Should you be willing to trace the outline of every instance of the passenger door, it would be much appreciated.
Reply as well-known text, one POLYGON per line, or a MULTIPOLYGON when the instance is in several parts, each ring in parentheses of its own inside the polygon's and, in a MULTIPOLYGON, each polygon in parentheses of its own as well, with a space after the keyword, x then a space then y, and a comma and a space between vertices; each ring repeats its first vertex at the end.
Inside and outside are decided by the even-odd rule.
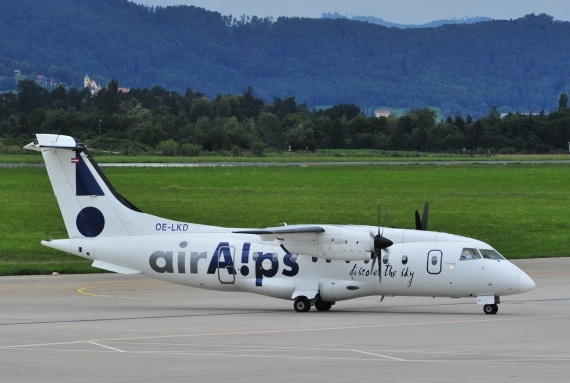
POLYGON ((436 274, 440 274, 442 270, 442 261, 443 255, 441 250, 432 250, 428 252, 427 259, 427 272, 434 275, 436 274))
POLYGON ((218 263, 218 279, 221 284, 234 284, 236 279, 235 260, 235 247, 231 246, 223 246, 219 248, 218 263), (231 259, 230 263, 228 261, 231 259), (229 253, 229 257, 227 256, 229 253))

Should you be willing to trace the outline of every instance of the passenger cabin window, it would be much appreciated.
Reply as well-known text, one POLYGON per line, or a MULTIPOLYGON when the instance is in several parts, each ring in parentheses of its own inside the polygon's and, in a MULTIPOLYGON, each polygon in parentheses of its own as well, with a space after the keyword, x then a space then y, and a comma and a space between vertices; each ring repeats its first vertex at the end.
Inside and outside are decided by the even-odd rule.
POLYGON ((483 257, 483 258, 488 259, 500 260, 504 260, 505 258, 499 254, 496 250, 489 250, 481 249, 478 251, 480 251, 483 257))
POLYGON ((473 260, 481 259, 481 254, 480 256, 477 250, 478 249, 468 248, 463 248, 460 258, 460 261, 473 260))

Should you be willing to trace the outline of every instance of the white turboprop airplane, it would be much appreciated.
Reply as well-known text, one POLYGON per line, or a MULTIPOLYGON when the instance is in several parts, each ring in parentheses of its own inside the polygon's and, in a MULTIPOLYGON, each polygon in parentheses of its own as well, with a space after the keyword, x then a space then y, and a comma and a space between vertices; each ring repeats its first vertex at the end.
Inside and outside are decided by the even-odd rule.
POLYGON ((173 221, 143 213, 115 190, 82 143, 67 135, 37 134, 37 143, 27 144, 26 149, 41 151, 70 239, 41 241, 42 245, 92 260, 94 267, 125 274, 142 274, 165 281, 210 290, 247 292, 294 301, 294 309, 299 312, 308 312, 313 304, 319 311, 328 310, 338 301, 373 295, 388 296, 473 297, 486 314, 497 314, 500 297, 527 292, 535 288, 533 280, 486 243, 473 239, 450 234, 427 231, 427 203, 422 220, 416 210, 417 230, 345 225, 299 225, 260 229, 233 229, 173 221))

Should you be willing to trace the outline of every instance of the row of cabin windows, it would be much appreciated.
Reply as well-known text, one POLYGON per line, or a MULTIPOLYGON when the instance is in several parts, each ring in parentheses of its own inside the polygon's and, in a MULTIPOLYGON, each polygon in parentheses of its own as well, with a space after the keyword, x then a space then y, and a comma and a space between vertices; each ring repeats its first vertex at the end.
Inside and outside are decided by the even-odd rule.
MULTIPOLYGON (((389 255, 387 254, 385 254, 382 259, 382 261, 384 264, 388 264, 389 260, 389 255)), ((402 258, 402 264, 405 265, 406 265, 408 261, 408 257, 407 255, 403 255, 402 258)), ((312 257, 312 260, 315 264, 318 260, 318 257, 312 257)), ((364 263, 367 264, 369 263, 369 260, 365 260, 364 263)), ((326 262, 326 263, 330 263, 332 261, 327 259, 326 262)), ((346 263, 350 263, 350 261, 345 261, 346 263)))
MULTIPOLYGON (((463 248, 460 258, 460 261, 475 260, 485 259, 500 260, 506 259, 495 250, 489 249, 485 249, 463 248)), ((389 254, 385 254, 382 259, 383 264, 388 264, 389 260, 389 254)), ((403 254, 402 259, 402 264, 406 265, 408 261, 408 256, 403 254)), ((434 256, 432 259, 432 262, 435 266, 437 263, 437 257, 434 256)), ((312 257, 312 262, 317 262, 319 257, 312 257)), ((331 262, 331 260, 326 260, 327 264, 331 262)), ((350 263, 350 261, 345 261, 346 263, 350 263)), ((364 261, 366 264, 370 261, 364 261)))

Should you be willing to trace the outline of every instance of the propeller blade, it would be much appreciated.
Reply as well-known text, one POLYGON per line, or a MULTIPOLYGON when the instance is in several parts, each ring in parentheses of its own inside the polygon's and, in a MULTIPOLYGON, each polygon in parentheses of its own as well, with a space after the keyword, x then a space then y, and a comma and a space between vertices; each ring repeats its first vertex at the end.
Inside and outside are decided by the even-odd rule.
MULTIPOLYGON (((382 254, 382 251, 380 250, 377 259, 378 257, 378 271, 379 283, 381 283, 382 279, 382 274, 381 276, 382 268, 382 262, 383 262, 381 258, 382 254)), ((384 250, 389 257, 389 250, 390 249, 386 248, 384 250)))
POLYGON ((377 204, 377 208, 378 210, 377 214, 378 230, 377 234, 380 235, 380 207, 381 201, 379 200, 377 204))
POLYGON ((374 267, 377 260, 378 262, 378 275, 380 283, 381 283, 381 259, 380 261, 381 255, 381 249, 377 248, 374 252, 372 265, 370 271, 372 274, 374 271, 374 267))
POLYGON ((422 222, 420 218, 419 212, 416 209, 415 213, 416 229, 417 230, 422 230, 422 222))
POLYGON ((384 222, 382 232, 380 235, 381 236, 383 236, 383 232, 385 228, 390 217, 390 212, 388 209, 387 211, 384 222))
POLYGON ((422 218, 422 230, 426 231, 427 229, 428 218, 429 208, 429 202, 426 202, 425 204, 423 213, 422 218))

